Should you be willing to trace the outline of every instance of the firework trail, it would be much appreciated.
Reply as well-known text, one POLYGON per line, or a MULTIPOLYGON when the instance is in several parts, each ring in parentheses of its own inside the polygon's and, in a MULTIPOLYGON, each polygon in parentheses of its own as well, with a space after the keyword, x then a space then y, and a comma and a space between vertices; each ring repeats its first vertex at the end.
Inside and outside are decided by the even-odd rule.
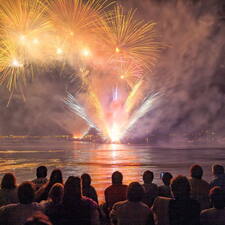
POLYGON ((93 127, 97 129, 97 127, 95 125, 88 116, 85 109, 80 105, 74 97, 75 96, 72 96, 69 92, 67 97, 68 98, 64 100, 65 104, 69 106, 69 109, 72 109, 70 110, 81 118, 87 123, 89 127, 93 127))
POLYGON ((124 131, 123 136, 125 135, 127 131, 133 127, 138 121, 140 119, 145 116, 146 113, 150 112, 153 108, 155 101, 158 101, 160 97, 160 93, 155 93, 146 98, 143 102, 140 107, 137 108, 136 111, 134 111, 129 120, 124 131))

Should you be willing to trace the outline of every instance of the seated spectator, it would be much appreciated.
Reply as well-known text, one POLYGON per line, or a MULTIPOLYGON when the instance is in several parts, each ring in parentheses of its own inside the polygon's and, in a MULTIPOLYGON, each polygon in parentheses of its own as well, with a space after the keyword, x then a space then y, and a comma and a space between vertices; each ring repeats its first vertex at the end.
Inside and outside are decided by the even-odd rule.
POLYGON ((38 213, 33 216, 27 219, 27 220, 24 225, 52 225, 52 224, 49 219, 46 215, 41 213, 38 213))
POLYGON ((31 182, 35 185, 35 190, 38 190, 40 187, 48 182, 47 175, 47 168, 44 166, 39 166, 36 171, 36 177, 38 177, 31 182))
POLYGON ((187 178, 183 176, 178 176, 171 180, 171 189, 174 199, 169 201, 169 217, 170 225, 199 225, 200 221, 200 204, 195 200, 190 198, 190 186, 189 182, 187 178))
POLYGON ((144 183, 143 185, 145 194, 144 195, 143 202, 149 206, 150 207, 151 207, 154 201, 154 200, 158 195, 158 188, 156 184, 152 183, 154 178, 154 175, 152 171, 151 171, 148 170, 143 173, 143 179, 144 183))
POLYGON ((144 196, 144 190, 142 186, 137 182, 132 182, 128 187, 127 196, 127 200, 115 203, 112 210, 110 214, 110 219, 111 217, 112 224, 119 225, 154 225, 154 223, 153 216, 151 210, 147 205, 142 202, 142 200, 144 196))
POLYGON ((0 193, 0 207, 4 205, 6 205, 12 203, 16 203, 18 202, 17 191, 16 180, 15 176, 11 173, 8 173, 4 175, 2 179, 0 193))
POLYGON ((63 200, 61 205, 59 205, 58 209, 55 213, 51 218, 53 219, 52 221, 54 225, 70 225, 74 224, 85 225, 95 225, 99 224, 99 219, 98 206, 96 202, 91 199, 82 196, 81 191, 81 182, 79 177, 70 176, 67 180, 64 186, 64 195, 63 200))
POLYGON ((97 193, 95 189, 91 184, 91 178, 89 174, 84 173, 84 175, 83 173, 81 177, 82 183, 82 192, 83 196, 85 196, 92 199, 97 203, 98 203, 98 200, 97 193))
POLYGON ((31 182, 23 182, 18 188, 18 193, 19 203, 15 204, 11 204, 4 206, 0 208, 0 224, 5 225, 23 225, 28 218, 36 213, 36 212, 41 210, 41 208, 39 204, 33 202, 34 198, 34 190, 31 182))
POLYGON ((51 219, 51 215, 55 215, 54 214, 57 209, 57 208, 62 202, 64 192, 64 188, 62 184, 58 183, 57 183, 53 185, 49 192, 48 199, 46 200, 44 200, 40 203, 43 208, 46 215, 51 219))
POLYGON ((171 173, 167 172, 165 172, 165 174, 164 172, 162 176, 162 180, 164 184, 164 185, 159 186, 159 196, 167 197, 169 198, 171 197, 170 182, 172 178, 172 177, 171 173))
POLYGON ((190 173, 191 177, 189 180, 189 181, 191 188, 191 197, 196 200, 200 203, 201 210, 208 208, 209 208, 209 200, 208 196, 209 192, 209 185, 206 181, 202 179, 203 173, 202 167, 198 165, 193 165, 190 170, 190 173))
POLYGON ((216 186, 218 186, 225 190, 225 180, 224 167, 220 165, 213 165, 212 170, 213 173, 215 177, 215 179, 210 182, 210 189, 216 186))
POLYGON ((117 202, 121 201, 126 200, 127 192, 127 185, 122 184, 123 178, 123 174, 118 171, 117 171, 112 174, 112 185, 106 188, 105 193, 104 191, 105 196, 106 208, 105 212, 108 216, 108 214, 111 210, 113 205, 117 202))
POLYGON ((210 190, 210 195, 209 193, 210 198, 213 208, 203 210, 201 213, 200 219, 201 221, 201 225, 224 225, 225 223, 225 191, 220 187, 215 187, 210 190))
POLYGON ((154 216, 154 220, 156 225, 170 225, 169 220, 168 210, 169 208, 169 203, 171 199, 171 198, 159 196, 154 200, 154 202, 152 207, 152 211, 154 216))
POLYGON ((62 173, 60 169, 54 169, 52 172, 50 177, 49 182, 42 186, 36 193, 36 201, 39 202, 43 200, 47 200, 48 196, 48 194, 51 188, 55 183, 59 183, 63 184, 62 173))

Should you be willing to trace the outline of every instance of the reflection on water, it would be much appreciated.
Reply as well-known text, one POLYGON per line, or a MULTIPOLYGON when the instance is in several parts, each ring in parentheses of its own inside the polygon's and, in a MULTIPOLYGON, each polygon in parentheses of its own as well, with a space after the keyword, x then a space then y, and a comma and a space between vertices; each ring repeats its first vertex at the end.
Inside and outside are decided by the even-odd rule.
POLYGON ((1 177, 5 172, 13 172, 16 174, 18 183, 24 180, 34 179, 36 166, 45 165, 51 170, 57 167, 62 169, 65 179, 71 175, 78 176, 85 172, 90 173, 92 177, 93 183, 100 195, 100 200, 103 200, 103 191, 111 182, 111 173, 117 170, 121 171, 124 175, 124 183, 128 184, 132 181, 141 181, 141 176, 144 170, 149 169, 155 173, 155 182, 160 184, 160 173, 168 171, 175 175, 180 174, 188 175, 188 169, 192 164, 197 163, 203 166, 204 170, 204 178, 209 181, 212 177, 210 168, 213 163, 219 163, 223 164, 225 157, 225 150, 219 148, 215 149, 209 148, 194 148, 184 149, 158 148, 147 146, 123 145, 111 144, 97 145, 88 143, 66 142, 53 142, 45 143, 26 143, 14 145, 5 144, 0 146, 0 164, 1 162, 0 173, 1 177))

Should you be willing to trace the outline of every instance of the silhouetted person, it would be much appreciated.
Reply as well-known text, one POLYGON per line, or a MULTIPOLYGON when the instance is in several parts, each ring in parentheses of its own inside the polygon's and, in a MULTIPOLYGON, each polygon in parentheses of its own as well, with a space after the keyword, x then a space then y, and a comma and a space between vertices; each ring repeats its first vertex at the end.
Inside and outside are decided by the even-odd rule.
POLYGON ((47 168, 44 166, 39 166, 36 171, 36 176, 37 178, 33 180, 32 181, 32 182, 35 186, 35 188, 37 191, 40 187, 48 182, 47 175, 47 168))
POLYGON ((170 182, 172 178, 172 177, 171 173, 167 172, 165 172, 164 174, 163 172, 162 180, 164 185, 159 186, 158 191, 159 189, 159 196, 167 197, 169 198, 171 197, 170 182))
POLYGON ((15 176, 11 173, 8 173, 4 175, 2 179, 0 193, 0 207, 4 205, 6 205, 12 203, 16 203, 18 202, 17 191, 16 180, 15 176))
POLYGON ((111 185, 108 187, 106 189, 104 193, 105 194, 106 210, 106 214, 110 212, 112 208, 113 205, 117 202, 121 201, 126 200, 127 192, 127 185, 125 185, 121 182, 123 182, 123 176, 121 172, 117 171, 112 174, 112 185, 111 185))
POLYGON ((41 187, 37 192, 36 195, 36 201, 39 202, 43 200, 46 200, 48 198, 48 194, 51 188, 55 183, 59 183, 63 184, 63 182, 62 173, 60 169, 54 169, 51 174, 50 177, 49 182, 41 187))
POLYGON ((110 215, 111 220, 113 224, 118 225, 154 225, 153 215, 152 214, 151 210, 147 205, 142 202, 144 195, 144 190, 142 186, 142 185, 137 182, 132 182, 128 187, 127 196, 127 200, 115 203, 111 212, 110 215))
POLYGON ((210 190, 208 182, 202 179, 203 174, 203 170, 201 166, 197 165, 193 165, 190 169, 190 173, 191 179, 190 177, 189 181, 191 188, 191 197, 196 200, 200 203, 201 210, 208 208, 209 208, 210 204, 209 203, 209 197, 208 199, 209 190, 210 190))
POLYGON ((224 167, 220 165, 214 165, 213 164, 212 171, 215 177, 215 179, 210 182, 210 188, 212 188, 216 186, 218 186, 225 190, 225 180, 224 167))
POLYGON ((169 201, 169 217, 170 225, 199 225, 200 221, 200 204, 195 200, 190 198, 190 186, 189 182, 187 178, 183 176, 178 176, 171 180, 171 189, 174 199, 169 201))
POLYGON ((157 185, 153 183, 154 175, 152 171, 151 171, 148 170, 143 173, 143 179, 144 183, 143 186, 145 194, 144 195, 143 202, 149 206, 150 207, 151 207, 154 201, 154 200, 158 195, 158 189, 157 185))
POLYGON ((58 208, 58 210, 54 216, 54 219, 55 223, 53 224, 64 225, 71 225, 75 224, 84 225, 95 225, 99 224, 99 219, 98 206, 96 202, 91 199, 82 196, 81 191, 81 181, 79 177, 70 176, 67 180, 64 186, 64 195, 62 203, 58 208))
POLYGON ((81 177, 82 183, 82 192, 83 196, 84 196, 88 197, 92 199, 97 203, 98 203, 98 200, 97 193, 95 189, 91 184, 91 176, 88 174, 84 173, 84 175, 83 173, 81 177))
POLYGON ((58 183, 57 183, 53 185, 49 192, 48 199, 43 201, 40 203, 43 208, 45 213, 51 220, 52 221, 54 220, 54 216, 57 211, 59 206, 62 202, 64 192, 64 188, 62 184, 58 183))
POLYGON ((206 209, 201 212, 201 225, 225 225, 225 191, 220 187, 215 187, 210 190, 210 194, 209 194, 211 202, 213 207, 209 209, 206 209))
POLYGON ((15 204, 11 204, 4 206, 0 208, 0 224, 5 225, 23 225, 28 218, 37 212, 41 210, 41 208, 39 204, 35 202, 33 202, 34 198, 34 190, 31 182, 25 182, 18 186, 18 193, 19 203, 15 204))
POLYGON ((27 220, 24 225, 52 225, 52 224, 48 217, 44 214, 40 213, 36 213, 35 215, 27 219, 27 220))

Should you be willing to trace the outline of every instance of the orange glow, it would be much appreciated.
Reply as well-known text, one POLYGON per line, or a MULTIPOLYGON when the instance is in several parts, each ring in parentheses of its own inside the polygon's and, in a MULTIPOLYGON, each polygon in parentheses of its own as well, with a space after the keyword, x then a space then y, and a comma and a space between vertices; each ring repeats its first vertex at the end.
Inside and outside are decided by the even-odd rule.
POLYGON ((120 50, 117 46, 115 50, 117 52, 115 53, 120 53, 120 50))
POLYGON ((73 137, 75 139, 81 139, 83 135, 81 134, 74 134, 73 137))
POLYGON ((57 48, 56 51, 57 56, 58 55, 62 55, 63 54, 63 50, 61 48, 57 48))
POLYGON ((13 59, 11 63, 11 66, 14 67, 21 67, 24 65, 20 63, 17 59, 13 59))
POLYGON ((120 78, 123 79, 126 77, 123 75, 121 75, 120 78))
POLYGON ((89 49, 88 48, 84 48, 81 53, 82 53, 83 56, 88 57, 92 54, 91 53, 89 49))
POLYGON ((111 140, 113 143, 118 142, 119 142, 121 138, 121 134, 120 129, 118 125, 114 123, 112 127, 109 131, 109 136, 111 140))

